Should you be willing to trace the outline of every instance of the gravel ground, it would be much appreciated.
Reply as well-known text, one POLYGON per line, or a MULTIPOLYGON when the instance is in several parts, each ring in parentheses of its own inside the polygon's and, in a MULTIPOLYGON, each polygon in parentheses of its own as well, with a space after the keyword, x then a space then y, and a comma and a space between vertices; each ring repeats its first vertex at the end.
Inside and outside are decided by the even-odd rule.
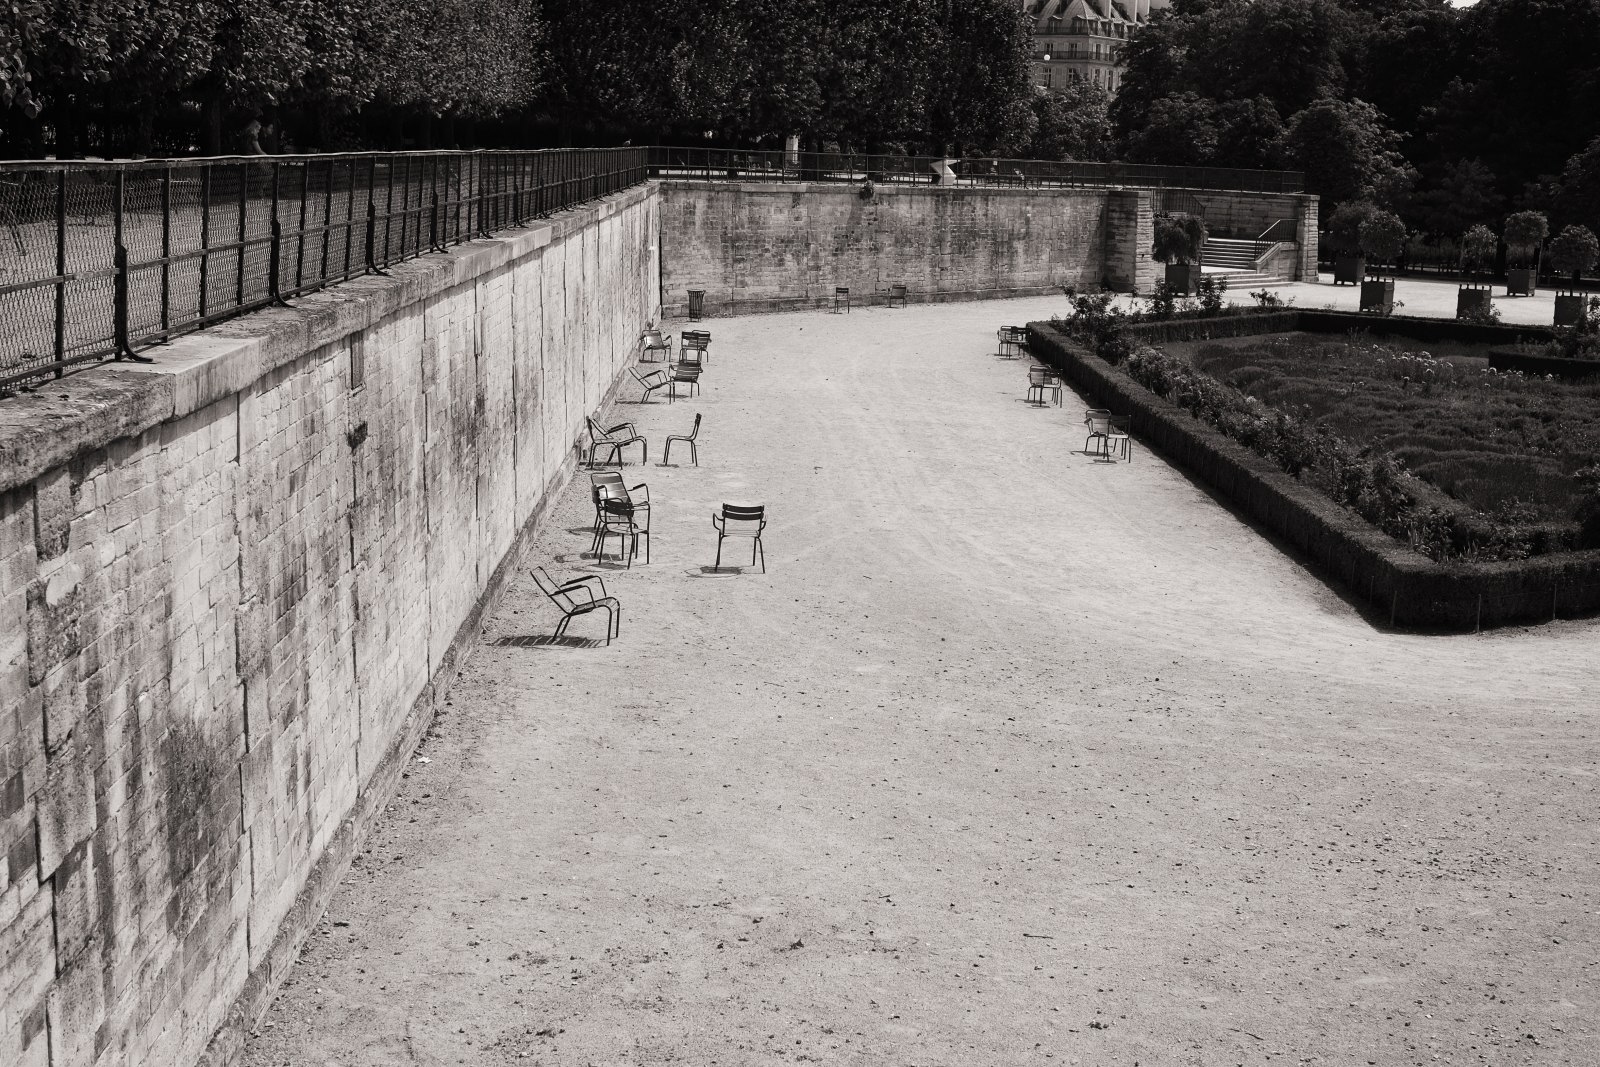
MULTIPOLYGON (((548 644, 557 616, 525 576, 512 585, 406 779, 246 1052, 247 1065, 832 1063, 854 1065, 1593 1064, 1600 1061, 1596 619, 1449 637, 1387 633, 1209 494, 1137 444, 1130 464, 1083 455, 1080 397, 1044 410, 1023 404, 1024 365, 994 359, 994 329, 1063 310, 1061 298, 715 320, 703 398, 617 407, 652 441, 649 465, 625 468, 655 501, 653 561, 628 570, 588 560, 588 479, 569 486, 529 557, 560 575, 599 572, 626 607, 619 642, 548 644), (720 502, 768 504, 767 573, 708 574, 715 542, 708 515, 720 502), (683 431, 703 411, 699 467, 658 465, 662 436, 683 431)), ((578 639, 602 635, 593 619, 572 624, 578 639)))

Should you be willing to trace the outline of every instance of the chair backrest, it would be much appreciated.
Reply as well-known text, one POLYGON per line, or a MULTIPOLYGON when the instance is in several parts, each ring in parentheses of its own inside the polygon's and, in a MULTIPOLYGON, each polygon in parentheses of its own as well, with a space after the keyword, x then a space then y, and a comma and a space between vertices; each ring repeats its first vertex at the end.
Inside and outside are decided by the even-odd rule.
POLYGON ((848 295, 850 291, 849 287, 836 287, 835 291, 836 295, 848 295))
POLYGON ((1092 409, 1086 412, 1085 423, 1090 435, 1102 435, 1109 432, 1111 424, 1111 417, 1110 412, 1102 409, 1092 409))
POLYGON ((697 413, 695 417, 691 434, 686 438, 691 441, 696 439, 701 425, 702 413, 697 413))
POLYGON ((689 330, 680 331, 680 337, 684 346, 704 349, 709 344, 711 339, 709 331, 689 330))
POLYGON ((592 441, 606 441, 611 440, 609 434, 598 425, 592 417, 586 417, 586 423, 587 429, 592 441))
POLYGON ((542 593, 553 603, 565 613, 572 609, 574 602, 569 595, 559 591, 559 586, 548 575, 542 567, 534 567, 532 573, 536 584, 542 593))
POLYGON ((1053 376, 1050 371, 1043 367, 1034 366, 1029 369, 1029 379, 1031 385, 1039 385, 1048 384, 1051 380, 1053 376))
POLYGON ((1130 421, 1130 417, 1125 415, 1113 415, 1109 417, 1110 427, 1112 431, 1119 434, 1126 435, 1129 431, 1130 421))
POLYGON ((725 521, 739 521, 764 523, 764 506, 741 506, 722 503, 722 516, 725 521))
POLYGON ((663 337, 662 332, 658 329, 652 329, 646 331, 642 334, 641 338, 646 348, 653 348, 670 347, 663 337))

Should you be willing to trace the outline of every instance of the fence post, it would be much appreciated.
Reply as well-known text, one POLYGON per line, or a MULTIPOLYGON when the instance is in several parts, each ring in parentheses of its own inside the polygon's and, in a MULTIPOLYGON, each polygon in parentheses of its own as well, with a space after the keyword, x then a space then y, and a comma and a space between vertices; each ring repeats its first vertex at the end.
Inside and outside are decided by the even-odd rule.
MULTIPOLYGON (((115 359, 144 363, 154 362, 149 358, 136 355, 131 348, 129 325, 129 302, 128 255, 119 237, 113 255, 114 274, 113 311, 115 359)), ((117 183, 121 184, 120 170, 117 183)))
POLYGON ((268 278, 269 301, 273 304, 286 307, 290 306, 281 294, 281 278, 282 230, 279 218, 281 171, 281 163, 275 161, 272 165, 269 261, 268 278))
POLYGON ((64 166, 58 173, 56 205, 56 295, 54 351, 56 363, 55 373, 58 378, 64 375, 65 343, 66 273, 66 250, 65 246, 67 174, 64 166))
POLYGON ((365 254, 365 266, 368 273, 385 275, 388 273, 378 267, 375 258, 375 234, 376 210, 369 185, 369 194, 366 212, 365 254))
POLYGON ((172 169, 169 165, 163 169, 161 192, 162 231, 161 298, 161 328, 164 341, 169 338, 170 326, 170 268, 171 246, 171 193, 172 169))

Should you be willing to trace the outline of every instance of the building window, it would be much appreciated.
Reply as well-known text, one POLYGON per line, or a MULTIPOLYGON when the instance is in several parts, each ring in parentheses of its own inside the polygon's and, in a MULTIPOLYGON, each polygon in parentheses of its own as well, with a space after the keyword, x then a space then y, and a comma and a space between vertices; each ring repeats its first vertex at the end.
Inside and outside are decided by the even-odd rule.
POLYGON ((1052 79, 1053 69, 1047 66, 1044 72, 1044 84, 1048 89, 1052 84, 1052 79))

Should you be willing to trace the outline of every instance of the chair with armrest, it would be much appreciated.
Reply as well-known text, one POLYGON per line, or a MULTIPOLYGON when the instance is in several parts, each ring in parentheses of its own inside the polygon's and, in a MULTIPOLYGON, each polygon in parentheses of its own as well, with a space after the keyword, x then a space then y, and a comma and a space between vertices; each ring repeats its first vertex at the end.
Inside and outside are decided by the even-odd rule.
POLYGON ((595 466, 597 451, 603 447, 610 450, 607 462, 622 463, 622 449, 637 442, 642 448, 641 463, 647 461, 648 445, 631 422, 622 423, 607 429, 602 429, 592 417, 587 417, 586 423, 590 441, 586 465, 591 468, 595 466))
POLYGON ((646 564, 649 560, 651 506, 648 485, 641 483, 628 487, 619 472, 594 472, 590 474, 592 498, 595 507, 594 538, 591 551, 599 558, 607 533, 625 533, 632 537, 635 551, 638 537, 645 538, 646 564), (632 524, 633 529, 605 529, 609 525, 632 524))
POLYGON ((659 352, 664 353, 663 360, 670 360, 672 349, 671 334, 665 334, 658 328, 645 331, 641 336, 641 360, 645 362, 656 362, 653 354, 659 352))
POLYGON ((628 370, 637 383, 643 387, 643 394, 640 403, 647 402, 654 391, 661 389, 670 389, 671 379, 665 371, 658 369, 642 375, 635 367, 629 365, 628 370))
POLYGON ((619 635, 621 610, 619 601, 607 593, 603 580, 599 575, 588 575, 558 584, 539 566, 532 569, 533 578, 541 591, 564 615, 553 636, 560 640, 573 618, 603 609, 608 613, 606 640, 608 646, 613 636, 619 635), (598 583, 600 595, 596 596, 589 583, 598 583))
POLYGON ((1111 412, 1106 409, 1091 408, 1086 411, 1084 421, 1087 432, 1084 453, 1089 454, 1094 443, 1098 442, 1097 452, 1103 456, 1109 456, 1109 438, 1111 427, 1111 412))

